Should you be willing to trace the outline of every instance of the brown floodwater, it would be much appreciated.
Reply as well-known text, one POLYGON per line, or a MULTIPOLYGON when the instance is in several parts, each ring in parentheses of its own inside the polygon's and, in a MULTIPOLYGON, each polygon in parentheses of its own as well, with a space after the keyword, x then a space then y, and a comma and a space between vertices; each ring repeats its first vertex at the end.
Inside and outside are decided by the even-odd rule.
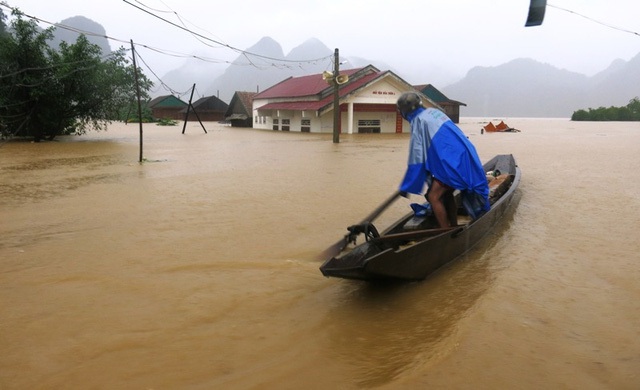
MULTIPOLYGON (((576 123, 563 119, 507 119, 521 133, 479 134, 486 119, 463 118, 461 125, 485 161, 496 154, 513 152, 523 172, 518 206, 494 232, 465 255, 421 283, 375 284, 322 277, 316 255, 343 235, 347 227, 367 215, 397 188, 406 166, 408 135, 342 135, 340 144, 333 144, 331 134, 308 134, 236 129, 207 122, 207 135, 198 125, 163 127, 147 124, 144 128, 144 163, 139 163, 138 125, 112 124, 108 132, 39 143, 8 141, 0 146, 0 389, 317 389, 498 388, 637 389, 640 383, 640 167, 640 123, 576 123)), ((416 199, 400 200, 375 223, 380 227, 407 210, 416 199)))

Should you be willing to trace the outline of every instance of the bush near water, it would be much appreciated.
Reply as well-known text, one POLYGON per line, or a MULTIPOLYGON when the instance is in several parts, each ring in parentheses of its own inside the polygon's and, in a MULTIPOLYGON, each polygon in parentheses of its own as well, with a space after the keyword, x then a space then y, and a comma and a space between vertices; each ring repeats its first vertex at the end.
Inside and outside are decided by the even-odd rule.
POLYGON ((596 109, 590 108, 587 110, 579 110, 574 112, 571 118, 572 121, 640 121, 640 99, 636 97, 631 100, 627 106, 621 107, 600 107, 596 109))

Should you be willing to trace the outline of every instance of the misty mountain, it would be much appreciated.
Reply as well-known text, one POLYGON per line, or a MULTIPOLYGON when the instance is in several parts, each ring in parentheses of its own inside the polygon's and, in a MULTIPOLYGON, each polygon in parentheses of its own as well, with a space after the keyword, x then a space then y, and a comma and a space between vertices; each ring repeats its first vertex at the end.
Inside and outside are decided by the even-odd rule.
POLYGON ((470 70, 462 80, 441 89, 450 98, 468 104, 461 109, 461 116, 498 117, 571 117, 574 111, 581 109, 615 106, 624 106, 633 98, 640 95, 640 54, 628 62, 621 60, 614 61, 610 67, 590 78, 584 75, 561 69, 529 59, 517 59, 496 67, 476 67, 470 70))
MULTIPOLYGON (((205 94, 218 96, 221 100, 229 102, 236 91, 261 91, 286 78, 292 76, 300 71, 297 63, 282 63, 286 59, 281 45, 270 37, 264 37, 254 45, 248 48, 236 58, 223 74, 214 79, 206 86, 205 94)), ((292 50, 307 51, 298 47, 292 50)), ((316 56, 322 56, 324 53, 317 53, 316 56)))
POLYGON ((595 75, 591 80, 591 84, 589 94, 588 107, 595 108, 602 106, 606 107, 613 106, 623 106, 628 104, 630 100, 636 97, 640 97, 640 53, 627 62, 620 60, 616 60, 606 70, 595 75))
MULTIPOLYGON (((522 58, 494 67, 473 67, 461 80, 446 86, 436 85, 448 98, 466 103, 461 109, 461 116, 506 117, 570 117, 575 110, 582 109, 626 105, 632 99, 640 95, 640 54, 628 61, 616 60, 606 69, 592 77, 562 69, 530 59, 522 58)), ((280 44, 269 37, 265 37, 238 55, 231 65, 224 63, 213 63, 195 58, 189 59, 180 67, 169 72, 160 78, 177 93, 187 91, 195 84, 199 94, 207 96, 215 95, 228 103, 236 91, 262 91, 289 77, 320 73, 326 70, 332 71, 334 51, 315 38, 307 40, 285 55, 280 44)), ((104 53, 111 52, 105 29, 100 24, 82 16, 75 16, 59 22, 78 30, 92 32, 99 36, 87 35, 88 40, 101 47, 104 53)), ((379 61, 362 58, 341 56, 341 68, 358 68, 371 64, 382 70, 391 70, 408 81, 411 75, 403 75, 388 65, 379 61)), ((57 27, 54 31, 53 47, 57 47, 61 41, 75 42, 80 33, 57 27)), ((435 85, 437 76, 433 71, 422 71, 425 77, 419 84, 431 83, 435 85)), ((151 92, 152 97, 170 93, 159 84, 151 92)))
MULTIPOLYGON (((285 56, 281 45, 270 37, 263 37, 262 39, 239 55, 226 70, 209 84, 205 90, 206 95, 214 95, 225 101, 229 102, 236 91, 243 91, 260 92, 287 78, 320 73, 324 71, 333 71, 334 50, 330 49, 317 39, 311 38, 294 48, 285 56)), ((357 68, 371 64, 382 69, 388 69, 388 65, 356 57, 341 57, 342 67, 351 68, 357 68)))
MULTIPOLYGON (((570 117, 574 111, 581 109, 626 105, 633 98, 640 95, 640 54, 630 61, 616 60, 606 69, 592 77, 559 68, 527 58, 517 59, 495 67, 473 67, 464 78, 450 85, 440 88, 449 98, 463 102, 468 105, 461 108, 461 115, 466 116, 550 117, 570 117)), ((235 91, 261 91, 289 77, 320 73, 325 70, 332 70, 333 51, 316 39, 310 39, 294 49, 285 57, 279 43, 266 36, 246 51, 269 59, 241 54, 225 72, 214 79, 206 91, 208 95, 214 94, 229 102, 235 91), (284 59, 288 61, 326 58, 312 63, 301 63, 291 62, 276 66, 270 59, 284 59)), ((348 58, 341 57, 342 68, 357 68, 371 64, 382 70, 396 71, 386 64, 356 57, 348 58)), ((431 83, 426 78, 423 83, 431 83)))
POLYGON ((151 97, 156 97, 171 94, 182 95, 184 96, 177 96, 186 101, 194 84, 196 85, 197 96, 204 95, 210 96, 218 94, 207 90, 205 94, 205 88, 211 84, 217 77, 223 74, 229 65, 226 63, 215 63, 192 57, 185 61, 183 65, 170 71, 161 77, 162 81, 165 85, 160 82, 154 77, 154 85, 150 92, 151 97))
MULTIPOLYGON (((287 78, 320 73, 326 71, 333 71, 334 50, 330 49, 316 38, 311 38, 294 48, 285 56, 281 45, 270 37, 264 37, 254 45, 247 49, 234 60, 224 73, 214 79, 205 90, 207 95, 214 95, 225 101, 230 101, 236 91, 243 91, 260 92, 287 78)), ((361 58, 339 56, 343 68, 356 68, 373 65, 381 69, 389 69, 386 64, 361 58)))
MULTIPOLYGON (((71 27, 79 31, 90 32, 100 36, 84 34, 90 43, 97 45, 100 47, 104 55, 111 53, 111 48, 108 41, 104 27, 100 24, 83 16, 75 16, 65 19, 57 24, 71 27)), ((53 31, 53 38, 49 43, 50 46, 57 49, 62 41, 65 41, 70 44, 74 44, 81 33, 60 27, 55 27, 53 31)))

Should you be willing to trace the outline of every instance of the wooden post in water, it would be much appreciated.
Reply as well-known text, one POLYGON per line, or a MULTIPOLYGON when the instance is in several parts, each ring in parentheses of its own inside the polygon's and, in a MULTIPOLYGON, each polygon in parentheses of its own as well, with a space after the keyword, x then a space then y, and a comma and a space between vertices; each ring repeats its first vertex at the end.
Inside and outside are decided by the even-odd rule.
POLYGON ((339 50, 337 47, 334 52, 334 68, 333 79, 332 81, 334 86, 333 107, 333 111, 334 115, 333 120, 333 143, 339 143, 340 110, 339 107, 339 85, 337 81, 339 74, 339 50))
POLYGON ((138 117, 139 123, 139 162, 143 162, 143 131, 142 114, 140 98, 140 90, 138 78, 138 72, 136 62, 136 57, 134 45, 132 40, 130 40, 131 45, 133 62, 134 70, 135 83, 137 98, 138 117))
POLYGON ((193 108, 193 111, 202 127, 205 133, 207 133, 206 128, 205 128, 196 111, 192 104, 192 100, 195 89, 196 84, 194 82, 188 104, 187 110, 185 116, 182 133, 183 135, 185 132, 187 123, 190 110, 191 109, 193 108))
POLYGON ((192 88, 192 89, 186 112, 183 125, 182 134, 186 133, 185 132, 187 123, 192 100, 195 89, 195 83, 192 88))

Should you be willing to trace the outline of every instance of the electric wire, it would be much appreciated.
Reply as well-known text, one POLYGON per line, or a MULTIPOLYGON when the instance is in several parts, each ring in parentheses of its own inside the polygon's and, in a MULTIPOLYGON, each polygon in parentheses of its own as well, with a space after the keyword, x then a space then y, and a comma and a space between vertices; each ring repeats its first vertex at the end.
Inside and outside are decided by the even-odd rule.
POLYGON ((550 4, 547 4, 547 6, 569 13, 579 16, 590 21, 615 30, 623 32, 632 34, 640 37, 640 33, 629 30, 614 26, 610 24, 602 22, 593 18, 589 17, 574 11, 550 4))
POLYGON ((158 76, 156 72, 152 69, 144 59, 137 51, 132 54, 136 55, 136 56, 155 77, 160 83, 160 84, 165 90, 169 92, 173 95, 178 95, 176 96, 180 97, 184 95, 188 92, 188 90, 184 92, 179 92, 176 90, 172 88, 163 81, 161 77, 158 76))
MULTIPOLYGON (((160 0, 163 5, 169 9, 167 10, 162 10, 151 7, 138 0, 133 0, 141 6, 149 9, 155 12, 166 13, 170 13, 174 15, 180 22, 185 28, 188 28, 185 22, 186 21, 196 28, 205 32, 210 35, 215 35, 210 32, 206 30, 199 27, 185 18, 180 16, 178 13, 161 0, 160 0)), ((216 46, 211 45, 203 40, 197 36, 193 34, 191 34, 194 38, 203 44, 210 47, 216 48, 216 46)))
MULTIPOLYGON (((59 63, 43 67, 31 67, 23 68, 12 73, 0 74, 0 79, 16 76, 26 72, 35 71, 43 71, 57 69, 55 68, 71 65, 75 65, 93 61, 93 59, 86 59, 88 60, 83 60, 67 62, 59 63)), ((105 55, 101 56, 101 62, 113 56, 113 52, 105 55)))
MULTIPOLYGON (((187 54, 165 49, 159 48, 144 44, 134 42, 134 46, 138 46, 161 54, 179 58, 192 58, 203 61, 213 63, 224 63, 236 66, 252 66, 258 69, 266 69, 258 66, 252 61, 248 59, 249 63, 239 63, 236 61, 232 61, 210 58, 191 54, 187 54)), ((24 13, 16 8, 9 6, 4 0, 0 6, 17 11, 24 17, 62 29, 89 36, 99 37, 124 44, 129 45, 130 41, 112 37, 107 35, 79 29, 59 23, 54 23, 38 17, 24 13)), ((229 45, 220 43, 222 46, 241 54, 248 54, 257 57, 285 63, 285 62, 305 64, 306 63, 315 63, 327 59, 328 56, 317 59, 305 60, 294 60, 280 59, 261 55, 241 50, 229 45)), ((162 18, 167 22, 185 30, 190 31, 162 18)), ((130 3, 131 5, 148 13, 153 14, 130 3)), ((281 67, 285 65, 278 65, 274 63, 270 66, 277 67, 281 67)), ((202 36, 203 35, 193 32, 191 33, 202 36)), ((215 41, 203 36, 207 40, 215 41)))
POLYGON ((122 0, 127 4, 142 11, 171 25, 187 32, 194 35, 223 47, 227 48, 236 52, 241 53, 247 55, 251 55, 256 57, 280 62, 297 63, 303 62, 304 63, 309 63, 322 60, 327 58, 328 56, 323 57, 315 59, 307 60, 295 60, 281 59, 249 52, 244 50, 239 49, 230 45, 205 36, 168 20, 128 1, 129 0, 122 0))

